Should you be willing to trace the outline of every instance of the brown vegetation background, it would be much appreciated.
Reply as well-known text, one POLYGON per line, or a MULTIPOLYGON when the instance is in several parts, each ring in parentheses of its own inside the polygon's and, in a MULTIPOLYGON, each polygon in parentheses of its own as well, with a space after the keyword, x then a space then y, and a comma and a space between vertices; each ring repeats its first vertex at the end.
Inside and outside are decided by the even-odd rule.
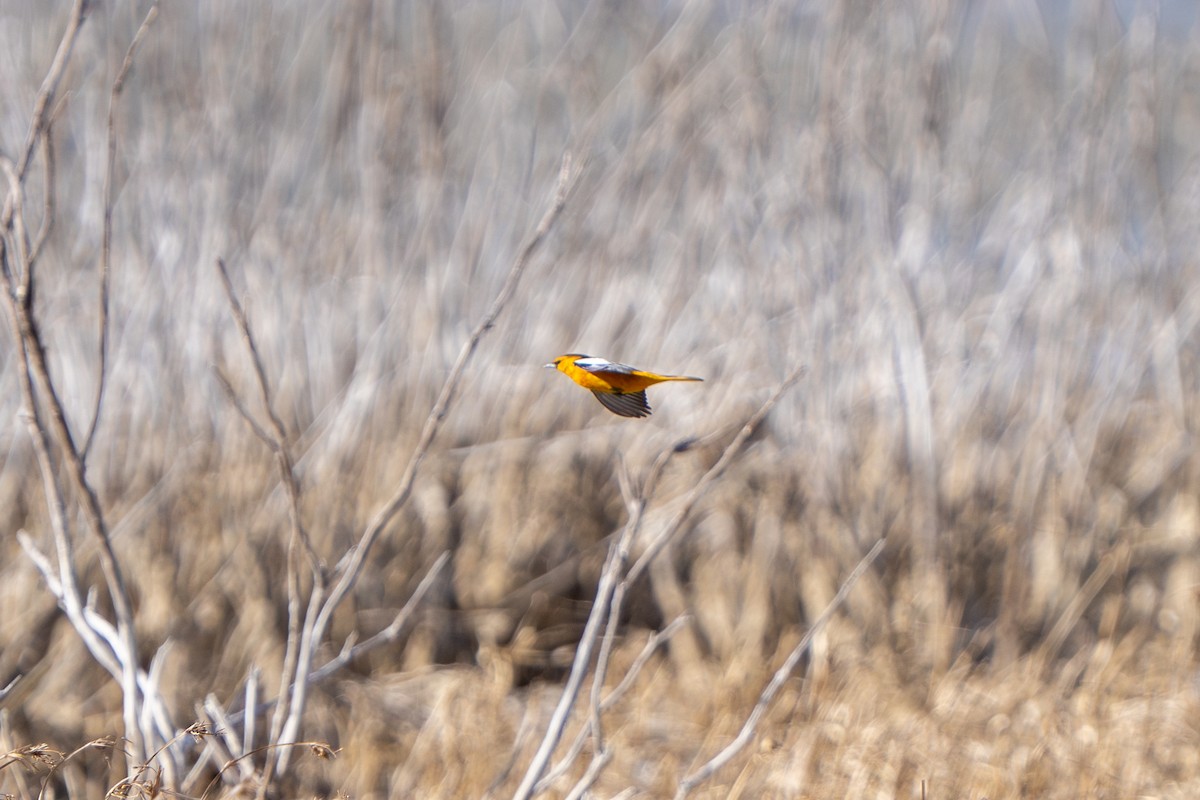
MULTIPOLYGON (((670 796, 679 778, 733 737, 771 674, 876 538, 889 544, 773 705, 750 749, 697 791, 701 797, 915 797, 956 798, 1195 796, 1200 790, 1200 702, 1196 666, 1200 462, 1195 451, 1200 310, 1200 44, 1186 4, 970 2, 251 3, 230 1, 163 5, 118 104, 109 383, 88 465, 130 580, 146 659, 168 646, 162 682, 184 725, 208 693, 232 703, 252 667, 278 675, 286 632, 287 503, 270 455, 219 389, 214 366, 249 396, 254 380, 212 264, 224 257, 248 314, 297 461, 305 525, 319 554, 337 559, 392 490, 450 365, 548 203, 566 150, 583 172, 561 220, 478 353, 404 510, 390 527, 331 632, 330 656, 353 630, 368 635, 388 623, 440 552, 452 558, 411 637, 360 660, 318 688, 302 735, 340 748, 334 761, 305 760, 282 796, 469 797, 511 795, 540 736, 582 627, 608 542, 625 519, 616 462, 643 474, 657 454, 685 437, 709 437, 673 460, 647 520, 660 523, 742 423, 796 365, 810 368, 634 593, 613 665, 628 666, 651 633, 684 612, 691 621, 647 667, 606 725, 616 755, 593 789, 595 797, 670 796), (542 363, 573 350, 707 379, 652 389, 653 418, 620 420, 542 363)), ((119 688, 90 659, 16 540, 19 529, 48 542, 46 507, 19 407, 13 342, 6 329, 0 347, 0 684, 25 676, 0 705, 0 752, 42 741, 66 751, 121 729, 119 688)), ((36 306, 73 431, 86 431, 97 383, 97 295, 108 90, 146 7, 115 1, 91 10, 53 117, 59 216, 42 265, 36 306)), ((0 5, 0 150, 11 156, 23 143, 35 95, 60 36, 67 4, 11 0, 0 5)), ((79 755, 50 777, 60 795, 100 796, 114 780, 103 754, 79 755)), ((0 771, 0 793, 37 797, 40 776, 16 763, 0 771)), ((80 545, 88 582, 99 582, 94 552, 80 545)), ((560 797, 586 763, 551 789, 560 797)))

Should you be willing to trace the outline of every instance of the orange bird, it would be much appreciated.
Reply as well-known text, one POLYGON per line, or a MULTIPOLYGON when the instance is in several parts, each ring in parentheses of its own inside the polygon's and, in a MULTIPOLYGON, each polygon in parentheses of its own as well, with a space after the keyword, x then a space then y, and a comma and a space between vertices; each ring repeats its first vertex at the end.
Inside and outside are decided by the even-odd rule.
POLYGON ((654 384, 671 381, 703 381, 696 377, 658 374, 637 369, 628 365, 612 362, 607 359, 579 354, 566 354, 556 358, 544 367, 558 369, 579 385, 593 392, 601 404, 617 415, 628 417, 645 417, 650 415, 651 409, 647 401, 645 389, 654 384))

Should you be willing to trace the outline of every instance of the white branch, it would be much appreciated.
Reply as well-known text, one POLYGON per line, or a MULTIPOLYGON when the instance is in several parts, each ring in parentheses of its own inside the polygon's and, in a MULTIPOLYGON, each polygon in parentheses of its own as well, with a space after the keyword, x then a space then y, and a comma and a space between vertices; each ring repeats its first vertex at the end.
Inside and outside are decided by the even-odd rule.
POLYGON ((810 645, 816 634, 820 632, 836 610, 840 607, 853 587, 882 551, 887 540, 881 537, 846 579, 833 599, 820 615, 775 673, 771 681, 761 694, 753 710, 735 739, 702 767, 680 781, 674 800, 680 800, 694 788, 726 764, 751 740, 759 723, 776 695, 810 645))

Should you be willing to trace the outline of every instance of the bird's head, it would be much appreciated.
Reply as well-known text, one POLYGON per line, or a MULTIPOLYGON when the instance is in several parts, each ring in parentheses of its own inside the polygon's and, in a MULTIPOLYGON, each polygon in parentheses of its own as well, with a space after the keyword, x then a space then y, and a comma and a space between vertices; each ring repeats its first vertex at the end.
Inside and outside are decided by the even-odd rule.
POLYGON ((544 365, 544 368, 562 369, 564 364, 569 364, 580 358, 585 358, 586 356, 579 354, 565 354, 554 358, 551 362, 544 365))

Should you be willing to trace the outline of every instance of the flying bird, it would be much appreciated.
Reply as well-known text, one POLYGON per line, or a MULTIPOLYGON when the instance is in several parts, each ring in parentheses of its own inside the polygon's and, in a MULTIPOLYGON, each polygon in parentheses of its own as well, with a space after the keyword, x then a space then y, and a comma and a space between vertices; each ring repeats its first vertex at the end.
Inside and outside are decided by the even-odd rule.
POLYGON ((698 377, 658 374, 638 369, 628 365, 612 362, 607 359, 580 354, 566 354, 556 358, 544 367, 558 369, 579 385, 591 391, 603 406, 615 414, 627 417, 645 417, 651 415, 651 409, 647 401, 645 389, 654 384, 671 381, 703 381, 698 377))

